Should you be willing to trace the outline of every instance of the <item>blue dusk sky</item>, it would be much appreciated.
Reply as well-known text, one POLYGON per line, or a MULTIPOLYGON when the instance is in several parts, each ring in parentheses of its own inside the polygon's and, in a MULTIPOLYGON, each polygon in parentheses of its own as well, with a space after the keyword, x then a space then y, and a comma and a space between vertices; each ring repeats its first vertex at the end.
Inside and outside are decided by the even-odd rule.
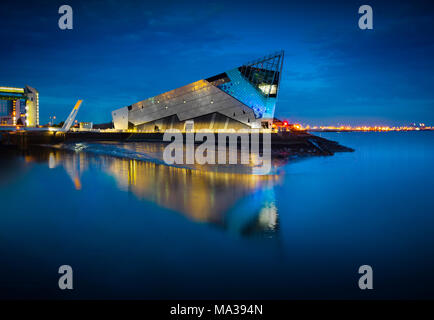
POLYGON ((2 0, 0 4, 0 31, 1 37, 0 66, 0 86, 33 86, 40 92, 40 111, 41 125, 52 115, 63 121, 79 98, 85 101, 77 119, 99 123, 111 121, 110 111, 155 95, 222 72, 269 53, 284 49, 285 58, 276 116, 281 119, 308 124, 406 124, 414 122, 423 122, 434 125, 434 6, 432 1, 273 1, 225 1, 106 1, 38 1, 2 0), (367 3, 373 7, 374 30, 360 30, 358 26, 358 7, 367 3), (74 13, 74 29, 63 31, 58 28, 58 9, 63 4, 71 5, 74 13))

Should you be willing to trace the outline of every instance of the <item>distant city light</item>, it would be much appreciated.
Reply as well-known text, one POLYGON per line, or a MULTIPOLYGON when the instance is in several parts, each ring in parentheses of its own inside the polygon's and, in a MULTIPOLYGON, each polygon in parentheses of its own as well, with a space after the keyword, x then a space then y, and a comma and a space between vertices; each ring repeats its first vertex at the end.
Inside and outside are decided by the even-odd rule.
POLYGON ((379 126, 381 125, 373 126, 352 126, 348 125, 334 126, 314 126, 298 124, 289 124, 286 120, 282 122, 282 127, 287 127, 295 131, 359 131, 363 132, 372 131, 378 132, 397 131, 409 131, 430 130, 434 130, 434 127, 426 126, 423 122, 418 125, 414 124, 407 126, 392 126, 394 127, 386 126, 379 126))

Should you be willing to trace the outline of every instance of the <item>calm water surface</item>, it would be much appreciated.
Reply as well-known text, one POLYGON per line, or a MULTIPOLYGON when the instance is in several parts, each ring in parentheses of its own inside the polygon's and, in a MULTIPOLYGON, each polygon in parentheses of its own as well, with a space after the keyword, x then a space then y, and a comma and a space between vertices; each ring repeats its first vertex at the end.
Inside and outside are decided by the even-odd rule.
POLYGON ((0 165, 0 298, 244 298, 434 298, 434 169, 434 132, 389 133, 329 133, 320 135, 356 149, 355 153, 341 153, 331 157, 319 157, 286 163, 272 175, 264 177, 230 172, 192 170, 161 165, 156 161, 161 149, 141 143, 121 144, 78 144, 67 150, 43 149, 21 154, 1 150, 0 165), (65 292, 58 289, 58 266, 70 264, 74 270, 74 291, 65 292), (374 290, 367 292, 358 289, 358 266, 370 264, 374 270, 374 290))

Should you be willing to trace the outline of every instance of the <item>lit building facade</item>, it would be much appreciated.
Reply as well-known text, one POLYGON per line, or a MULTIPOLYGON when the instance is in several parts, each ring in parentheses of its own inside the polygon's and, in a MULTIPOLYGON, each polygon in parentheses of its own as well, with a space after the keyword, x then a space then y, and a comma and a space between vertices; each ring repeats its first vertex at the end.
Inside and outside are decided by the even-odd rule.
POLYGON ((31 127, 35 127, 39 125, 39 94, 37 90, 31 87, 27 86, 24 88, 0 87, 0 125, 12 126, 21 125, 31 127))
POLYGON ((284 55, 283 51, 256 60, 239 67, 206 79, 203 79, 187 85, 116 110, 111 113, 115 129, 124 130, 131 129, 147 132, 160 132, 169 129, 177 129, 183 131, 206 129, 212 131, 223 129, 229 129, 270 128, 273 120, 280 82, 284 55))

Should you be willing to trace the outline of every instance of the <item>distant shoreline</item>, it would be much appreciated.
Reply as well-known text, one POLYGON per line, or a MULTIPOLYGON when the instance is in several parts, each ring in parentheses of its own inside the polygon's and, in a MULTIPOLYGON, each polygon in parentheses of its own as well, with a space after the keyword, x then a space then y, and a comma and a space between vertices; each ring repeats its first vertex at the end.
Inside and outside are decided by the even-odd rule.
POLYGON ((367 132, 365 133, 372 132, 382 133, 391 132, 417 132, 434 131, 434 129, 428 129, 400 130, 362 130, 352 129, 348 130, 332 129, 310 129, 304 131, 309 132, 357 132, 367 132))

